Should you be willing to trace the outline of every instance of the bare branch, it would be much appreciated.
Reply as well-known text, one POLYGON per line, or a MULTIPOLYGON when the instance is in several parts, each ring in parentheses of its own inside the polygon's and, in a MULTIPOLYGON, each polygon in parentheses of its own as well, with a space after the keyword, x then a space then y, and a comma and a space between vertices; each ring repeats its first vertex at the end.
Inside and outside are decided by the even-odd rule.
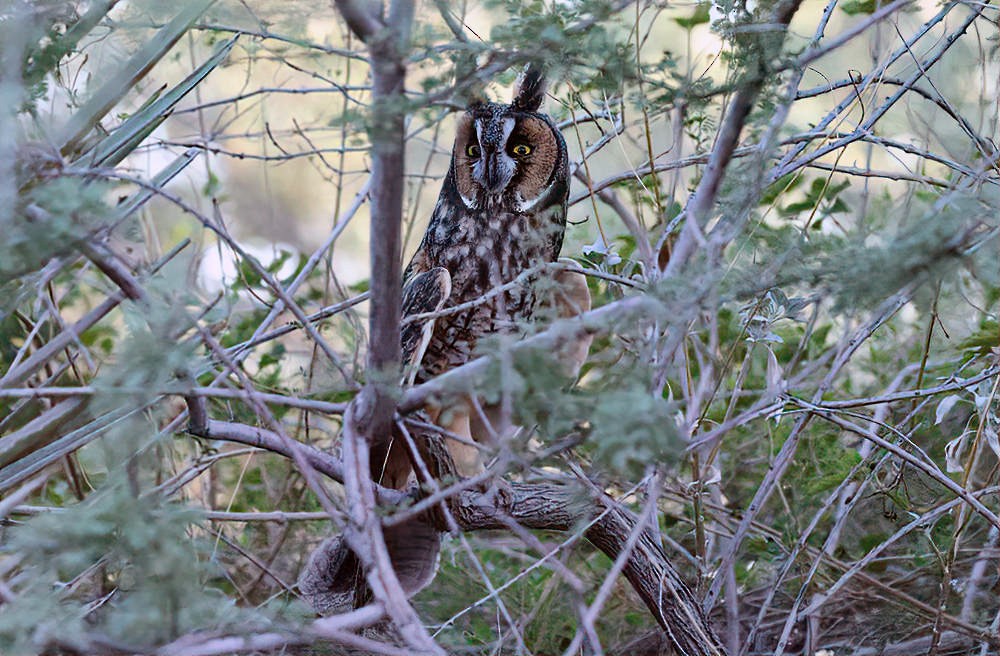
POLYGON ((353 32, 361 38, 366 43, 386 27, 371 11, 373 4, 362 0, 334 0, 335 5, 353 32))

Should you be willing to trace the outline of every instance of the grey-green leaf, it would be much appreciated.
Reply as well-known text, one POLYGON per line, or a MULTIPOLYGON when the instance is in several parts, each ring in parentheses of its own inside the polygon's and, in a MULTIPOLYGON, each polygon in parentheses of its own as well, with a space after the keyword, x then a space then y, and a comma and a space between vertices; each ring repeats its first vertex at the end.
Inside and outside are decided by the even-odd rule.
POLYGON ((75 113, 67 123, 58 139, 61 154, 68 157, 77 150, 84 138, 115 105, 126 95, 173 46, 205 11, 213 4, 215 0, 192 0, 172 21, 165 26, 111 78, 93 94, 80 110, 75 113))
POLYGON ((234 37, 220 46, 212 56, 179 84, 167 92, 159 95, 153 102, 149 103, 130 117, 117 129, 98 143, 79 160, 90 166, 110 167, 119 163, 165 120, 172 108, 204 79, 207 75, 224 61, 238 37, 234 37))

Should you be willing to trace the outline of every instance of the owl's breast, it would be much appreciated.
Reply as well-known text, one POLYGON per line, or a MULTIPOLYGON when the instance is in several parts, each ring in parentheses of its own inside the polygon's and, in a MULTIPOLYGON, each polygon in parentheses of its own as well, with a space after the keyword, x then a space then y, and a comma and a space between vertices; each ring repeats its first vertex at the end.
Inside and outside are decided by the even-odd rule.
POLYGON ((439 247, 429 253, 432 266, 443 266, 451 272, 452 294, 446 307, 469 306, 437 320, 432 338, 424 358, 421 378, 431 377, 468 361, 480 337, 493 333, 514 331, 520 323, 531 318, 535 300, 531 279, 509 285, 525 271, 556 259, 561 241, 561 225, 554 225, 544 216, 498 212, 487 216, 468 215, 451 224, 450 235, 440 235, 439 247), (559 229, 558 240, 554 232, 559 229))

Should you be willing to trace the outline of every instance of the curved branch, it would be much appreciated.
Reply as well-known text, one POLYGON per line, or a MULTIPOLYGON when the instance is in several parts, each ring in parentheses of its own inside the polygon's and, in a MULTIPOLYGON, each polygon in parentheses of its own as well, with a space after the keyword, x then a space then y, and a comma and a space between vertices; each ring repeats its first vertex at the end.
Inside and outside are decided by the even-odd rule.
MULTIPOLYGON (((613 560, 621 554, 638 524, 635 514, 608 497, 585 496, 575 487, 552 484, 510 483, 508 494, 499 495, 472 490, 459 490, 447 501, 449 510, 462 531, 508 530, 512 521, 528 529, 568 532, 589 524, 583 533, 587 540, 613 560)), ((725 652, 692 592, 680 576, 659 544, 644 530, 629 555, 624 568, 625 576, 664 631, 678 653, 702 656, 723 656, 725 652)), ((251 445, 288 457, 292 453, 284 441, 270 431, 238 423, 210 420, 199 436, 251 445)), ((338 458, 305 444, 300 444, 298 450, 315 470, 341 483, 344 479, 344 466, 338 458)), ((415 435, 425 460, 434 472, 449 465, 441 459, 448 457, 440 438, 422 430, 415 435)), ((407 496, 402 492, 372 484, 380 505, 399 506, 407 496)), ((439 530, 449 530, 442 513, 430 511, 422 517, 439 530)))

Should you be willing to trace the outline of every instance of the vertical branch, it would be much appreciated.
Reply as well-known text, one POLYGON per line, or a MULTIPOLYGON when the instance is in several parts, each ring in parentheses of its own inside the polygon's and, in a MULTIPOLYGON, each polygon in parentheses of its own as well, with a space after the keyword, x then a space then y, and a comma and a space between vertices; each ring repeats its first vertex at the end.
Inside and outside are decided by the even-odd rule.
POLYGON ((395 378, 399 362, 399 326, 401 295, 400 234, 402 213, 404 161, 402 90, 405 71, 401 59, 396 55, 393 34, 380 34, 377 38, 369 40, 373 83, 373 115, 371 130, 373 165, 371 205, 370 246, 372 308, 370 318, 370 339, 369 368, 395 378))
POLYGON ((362 39, 368 48, 373 85, 372 120, 369 132, 373 162, 370 233, 371 305, 369 327, 368 383, 344 416, 343 447, 345 462, 345 484, 351 520, 346 536, 351 548, 363 564, 368 585, 409 647, 419 653, 443 654, 423 627, 409 602, 391 563, 376 506, 373 484, 369 477, 369 447, 375 441, 388 439, 393 429, 400 365, 401 259, 401 234, 405 154, 405 59, 414 9, 413 0, 392 0, 387 18, 379 3, 367 3, 356 0, 335 0, 336 6, 353 32, 362 39))
POLYGON ((348 496, 350 521, 346 537, 352 549, 364 566, 367 581, 375 597, 383 606, 394 627, 410 648, 421 654, 443 655, 443 651, 434 643, 411 606, 395 572, 383 535, 380 519, 376 513, 376 504, 374 488, 368 474, 370 465, 368 444, 364 437, 352 434, 356 425, 352 413, 363 404, 351 404, 346 415, 343 445, 345 490, 348 496))
POLYGON ((370 346, 368 360, 369 385, 364 393, 372 396, 369 415, 358 418, 364 435, 369 441, 391 433, 400 357, 401 257, 401 234, 405 153, 405 99, 404 95, 405 61, 414 9, 413 1, 393 0, 386 22, 358 0, 335 0, 336 6, 352 30, 368 47, 373 85, 372 120, 370 131, 372 162, 371 218, 370 227, 371 307, 369 322, 370 346))

